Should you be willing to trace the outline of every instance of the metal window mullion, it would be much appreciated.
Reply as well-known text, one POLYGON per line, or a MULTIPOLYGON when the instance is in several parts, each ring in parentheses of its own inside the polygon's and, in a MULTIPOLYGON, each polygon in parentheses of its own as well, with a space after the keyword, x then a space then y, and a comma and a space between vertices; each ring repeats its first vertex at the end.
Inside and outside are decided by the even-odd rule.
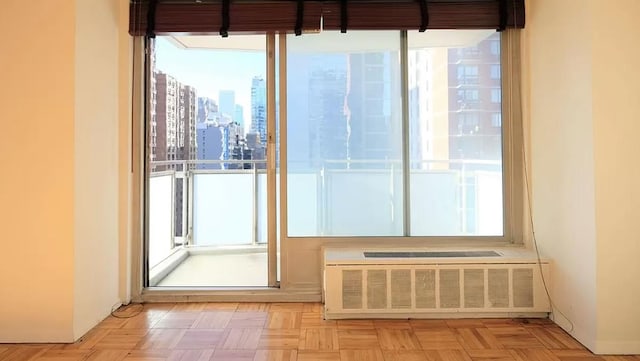
POLYGON ((275 34, 271 33, 266 36, 267 96, 267 228, 268 286, 273 287, 277 287, 277 231, 276 224, 277 220, 276 213, 276 144, 276 102, 275 93, 276 89, 275 54, 275 34))
POLYGON ((259 193, 259 177, 256 164, 252 164, 253 169, 252 170, 252 186, 253 200, 252 198, 253 205, 252 224, 253 228, 252 237, 252 246, 256 246, 258 244, 259 234, 259 208, 260 204, 259 193))
POLYGON ((409 133, 410 127, 409 120, 408 64, 408 36, 407 31, 400 31, 400 57, 401 79, 401 86, 402 132, 402 169, 403 191, 403 236, 407 237, 411 235, 410 212, 410 144, 409 133))
POLYGON ((190 170, 188 174, 187 203, 187 222, 186 245, 191 246, 193 245, 194 237, 194 211, 195 207, 194 203, 195 199, 194 194, 195 189, 194 185, 195 181, 195 174, 190 170))
MULTIPOLYGON (((280 142, 279 157, 279 163, 280 181, 279 185, 280 211, 279 217, 280 227, 280 238, 281 236, 280 249, 288 244, 281 241, 288 238, 288 208, 287 187, 288 181, 287 144, 287 48, 286 44, 287 36, 285 33, 280 33, 278 46, 279 56, 279 85, 279 130, 278 128, 280 142)), ((280 263, 280 269, 286 269, 286 264, 287 260, 285 252, 281 252, 280 263)), ((286 285, 286 273, 281 271, 281 279, 283 277, 286 285)), ((280 284, 284 283, 280 280, 275 280, 280 284)), ((276 246, 276 252, 279 252, 276 246)))
POLYGON ((145 288, 149 286, 149 250, 150 242, 149 217, 150 201, 149 193, 151 166, 150 162, 148 145, 151 137, 151 128, 147 125, 151 118, 151 108, 154 104, 151 104, 151 76, 152 78, 151 50, 154 45, 154 40, 146 38, 144 42, 144 76, 142 90, 142 102, 143 106, 142 113, 142 131, 143 135, 142 148, 143 165, 142 204, 143 213, 142 252, 142 287, 145 288))

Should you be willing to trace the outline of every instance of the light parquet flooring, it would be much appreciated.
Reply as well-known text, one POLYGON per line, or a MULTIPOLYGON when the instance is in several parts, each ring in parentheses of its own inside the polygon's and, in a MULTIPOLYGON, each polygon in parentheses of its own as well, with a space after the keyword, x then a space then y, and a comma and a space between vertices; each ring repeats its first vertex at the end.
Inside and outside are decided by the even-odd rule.
POLYGON ((139 360, 178 361, 240 360, 256 361, 449 361, 640 361, 640 356, 595 356, 549 320, 488 319, 438 320, 350 320, 328 321, 322 318, 322 305, 315 303, 179 303, 175 304, 160 304, 132 305, 117 312, 118 317, 110 316, 74 344, 0 344, 0 361, 70 361, 75 360, 108 361, 139 360))

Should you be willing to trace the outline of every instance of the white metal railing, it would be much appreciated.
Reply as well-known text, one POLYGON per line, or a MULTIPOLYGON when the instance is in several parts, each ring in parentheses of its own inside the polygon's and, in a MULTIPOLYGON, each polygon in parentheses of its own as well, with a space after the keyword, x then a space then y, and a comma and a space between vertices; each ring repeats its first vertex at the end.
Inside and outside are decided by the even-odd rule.
MULTIPOLYGON (((151 267, 171 253, 174 248, 184 246, 256 246, 266 244, 267 226, 267 189, 265 160, 152 161, 149 185, 149 259, 151 267)), ((288 235, 292 237, 325 236, 402 236, 403 199, 401 162, 390 160, 350 160, 346 161, 324 161, 315 169, 298 169, 290 162, 287 179, 288 193, 288 235)), ((410 234, 418 236, 495 235, 502 233, 502 173, 499 161, 432 160, 428 161, 412 161, 410 170, 411 194, 410 210, 411 224, 410 234)))

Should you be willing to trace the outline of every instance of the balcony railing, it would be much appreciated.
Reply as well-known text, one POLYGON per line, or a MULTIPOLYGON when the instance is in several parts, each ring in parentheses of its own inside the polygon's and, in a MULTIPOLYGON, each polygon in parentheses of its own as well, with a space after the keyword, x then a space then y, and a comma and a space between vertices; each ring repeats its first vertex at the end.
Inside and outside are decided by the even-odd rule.
MULTIPOLYGON (((267 239, 267 185, 265 161, 244 160, 152 161, 149 182, 149 261, 151 268, 170 255, 177 247, 265 246, 267 239)), ((397 235, 402 234, 401 223, 396 220, 402 216, 402 169, 400 161, 341 161, 324 161, 314 169, 301 169, 289 163, 288 178, 288 232, 291 237, 320 236, 354 236, 397 235), (366 202, 377 205, 373 207, 363 206, 366 202)), ((496 161, 465 161, 444 160, 411 162, 410 182, 411 192, 411 235, 493 235, 502 233, 502 175, 500 163, 496 161)))

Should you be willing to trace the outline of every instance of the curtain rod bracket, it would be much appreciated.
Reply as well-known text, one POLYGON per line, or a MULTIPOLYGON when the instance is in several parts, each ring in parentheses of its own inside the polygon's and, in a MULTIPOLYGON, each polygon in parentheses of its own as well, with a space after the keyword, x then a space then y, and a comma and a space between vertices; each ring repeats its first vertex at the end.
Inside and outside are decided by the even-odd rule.
POLYGON ((230 0, 223 0, 222 5, 222 25, 219 32, 220 36, 224 38, 228 37, 228 32, 230 21, 230 15, 229 17, 230 9, 230 0))
POLYGON ((508 4, 507 0, 499 0, 499 27, 497 30, 498 32, 502 32, 506 30, 507 26, 508 16, 508 4))
POLYGON ((421 24, 419 30, 419 32, 425 32, 427 29, 429 22, 429 18, 428 5, 427 0, 419 0, 421 13, 421 24))
POLYGON ((297 14, 295 28, 295 35, 299 37, 302 33, 303 22, 304 16, 304 0, 297 0, 297 14))
POLYGON ((345 33, 347 32, 348 18, 347 4, 347 0, 341 0, 340 7, 341 20, 340 25, 341 33, 345 33))
POLYGON ((157 6, 157 0, 150 0, 149 5, 147 13, 147 22, 146 37, 149 38, 156 38, 155 29, 156 12, 157 6))

